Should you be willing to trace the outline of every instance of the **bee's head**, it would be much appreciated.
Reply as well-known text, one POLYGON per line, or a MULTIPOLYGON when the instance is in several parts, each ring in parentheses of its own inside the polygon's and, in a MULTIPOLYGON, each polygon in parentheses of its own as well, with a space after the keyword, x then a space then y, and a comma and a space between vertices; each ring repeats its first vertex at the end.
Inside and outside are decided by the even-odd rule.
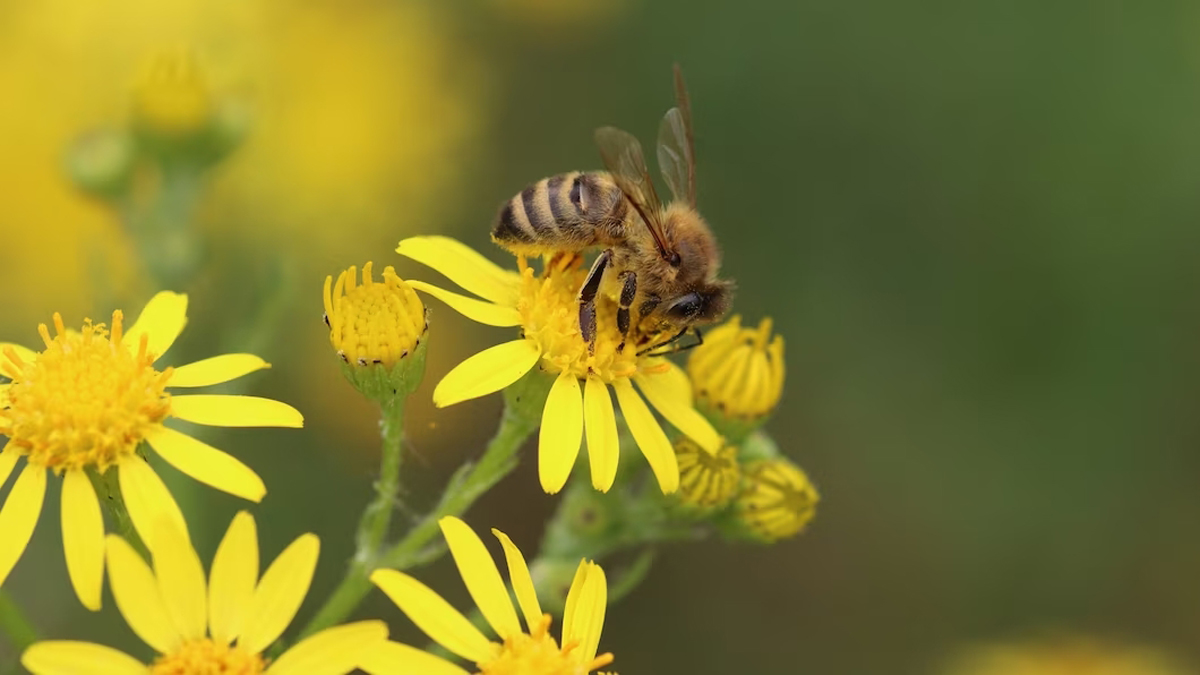
POLYGON ((673 299, 664 310, 664 314, 673 322, 686 325, 712 323, 722 318, 731 303, 733 292, 733 282, 726 280, 715 280, 697 286, 691 290, 673 299))

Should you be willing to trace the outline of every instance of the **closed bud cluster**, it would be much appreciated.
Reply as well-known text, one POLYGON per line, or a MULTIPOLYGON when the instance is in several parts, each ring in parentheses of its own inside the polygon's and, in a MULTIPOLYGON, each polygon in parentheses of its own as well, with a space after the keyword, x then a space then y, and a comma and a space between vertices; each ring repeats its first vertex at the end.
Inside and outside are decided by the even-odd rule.
POLYGON ((424 374, 426 337, 428 326, 426 310, 413 289, 397 276, 391 266, 384 268, 382 282, 373 280, 372 263, 363 265, 361 285, 358 281, 358 270, 354 265, 339 275, 335 283, 331 276, 326 278, 324 286, 325 320, 330 330, 330 341, 343 363, 343 371, 349 381, 363 394, 374 400, 385 402, 395 397, 410 394, 418 385, 424 374))
POLYGON ((763 319, 756 328, 743 328, 739 315, 706 334, 703 343, 693 351, 688 361, 687 370, 693 385, 697 406, 721 433, 736 443, 762 424, 779 403, 784 383, 784 344, 782 336, 771 336, 772 321, 768 318, 763 319))

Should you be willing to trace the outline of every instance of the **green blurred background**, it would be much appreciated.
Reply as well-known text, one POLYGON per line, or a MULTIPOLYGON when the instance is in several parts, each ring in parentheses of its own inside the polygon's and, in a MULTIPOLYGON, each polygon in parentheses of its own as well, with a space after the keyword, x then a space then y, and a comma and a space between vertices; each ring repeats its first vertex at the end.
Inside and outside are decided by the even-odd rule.
MULTIPOLYGON (((154 291, 115 210, 73 188, 62 166, 72 141, 91 128, 124 124, 137 71, 160 49, 194 49, 214 94, 247 102, 255 121, 242 146, 211 173, 194 217, 200 271, 188 282, 192 318, 172 361, 207 356, 248 341, 255 294, 273 293, 256 349, 276 366, 251 384, 255 393, 284 398, 306 413, 306 430, 236 430, 209 438, 256 468, 271 491, 255 512, 267 560, 303 530, 322 536, 322 564, 300 620, 307 619, 339 577, 376 470, 375 414, 342 379, 320 318, 323 276, 367 260, 396 265, 402 277, 430 275, 392 253, 396 240, 417 233, 449 233, 503 260, 486 238, 497 205, 538 177, 598 164, 590 133, 603 123, 622 126, 650 143, 671 100, 670 66, 679 61, 690 83, 696 123, 701 207, 725 248, 725 269, 740 285, 735 310, 751 322, 770 314, 788 341, 788 386, 769 430, 822 490, 818 517, 805 535, 768 548, 712 542, 669 547, 639 591, 610 610, 602 643, 623 673, 928 673, 965 645, 1061 632, 1150 645, 1186 661, 1200 661, 1200 415, 1200 4, 1007 2, 532 0, 304 3, 121 0, 101 5, 0 0, 0 287, 6 289, 0 339, 34 344, 37 324, 61 310, 69 325, 139 306, 154 291)), ((429 377, 409 409, 411 502, 426 505, 458 463, 478 452, 498 418, 499 396, 438 411, 428 401, 433 382, 459 360, 502 337, 434 303, 429 377)), ((6 585, 29 609, 45 636, 107 642, 148 657, 111 606, 95 616, 80 608, 67 584, 53 487, 34 542, 6 585)), ((520 470, 467 515, 476 529, 499 527, 531 553, 556 500, 540 493, 529 454, 520 470)), ((206 561, 240 502, 165 470, 206 561)), ((416 574, 464 608, 469 601, 446 560, 416 574)), ((358 615, 389 618, 399 638, 419 639, 397 610, 376 593, 358 615)))

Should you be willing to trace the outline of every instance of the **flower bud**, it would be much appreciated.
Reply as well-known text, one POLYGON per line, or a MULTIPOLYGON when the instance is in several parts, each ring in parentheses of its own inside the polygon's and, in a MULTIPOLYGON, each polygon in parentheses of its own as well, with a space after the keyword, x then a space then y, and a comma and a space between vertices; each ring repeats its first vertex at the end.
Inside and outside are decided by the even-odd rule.
POLYGON ((765 317, 755 329, 741 327, 741 317, 736 316, 706 334, 703 343, 694 350, 688 360, 687 370, 695 391, 697 406, 720 432, 736 444, 761 424, 779 403, 784 381, 784 344, 782 336, 771 337, 772 320, 765 317))
POLYGON ((330 341, 343 363, 343 373, 362 394, 383 403, 398 395, 408 395, 417 387, 424 374, 425 360, 425 338, 428 327, 426 311, 414 290, 396 275, 391 266, 384 268, 382 284, 372 279, 372 262, 363 265, 361 286, 357 281, 357 270, 354 265, 339 275, 335 284, 332 277, 327 277, 324 286, 325 321, 330 329, 330 341))
POLYGON ((149 63, 134 87, 132 99, 132 114, 134 127, 148 137, 166 141, 178 141, 196 137, 205 130, 212 116, 213 104, 208 81, 194 54, 186 49, 157 54, 149 63))
POLYGON ((765 543, 770 543, 799 534, 814 517, 819 495, 804 472, 797 466, 784 457, 774 459, 756 460, 746 463, 743 467, 744 481, 742 491, 735 503, 736 519, 741 533, 765 543))
POLYGON ((737 448, 728 444, 714 454, 705 450, 689 438, 681 436, 674 444, 680 475, 680 488, 676 496, 680 503, 689 510, 704 512, 715 510, 729 503, 737 494, 741 478, 741 471, 737 461, 737 448))
POLYGON ((109 129, 91 131, 78 139, 69 150, 66 157, 67 170, 77 186, 89 194, 105 199, 113 199, 126 193, 129 189, 136 167, 136 144, 127 132, 109 129))

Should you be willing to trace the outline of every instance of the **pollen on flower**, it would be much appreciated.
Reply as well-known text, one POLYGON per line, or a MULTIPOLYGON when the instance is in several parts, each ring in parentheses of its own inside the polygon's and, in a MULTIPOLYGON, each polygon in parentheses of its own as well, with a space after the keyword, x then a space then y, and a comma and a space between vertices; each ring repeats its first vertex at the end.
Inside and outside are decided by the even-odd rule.
POLYGON ((738 517, 750 532, 765 541, 772 542, 798 534, 814 517, 819 495, 805 473, 791 462, 782 458, 751 461, 743 468, 746 479, 744 490, 737 499, 738 517))
POLYGON ((258 675, 263 673, 266 664, 261 655, 249 652, 239 647, 217 643, 207 638, 184 643, 171 654, 161 655, 150 668, 149 675, 258 675))
POLYGON ((90 465, 102 471, 122 457, 133 452, 148 431, 160 424, 170 411, 170 396, 164 391, 172 370, 156 371, 152 366, 156 355, 148 353, 145 335, 135 351, 121 345, 123 315, 119 310, 113 313, 111 336, 103 324, 92 324, 88 319, 80 332, 67 331, 59 314, 53 316, 56 335, 52 338, 45 324, 38 327, 46 348, 30 362, 23 361, 10 347, 0 357, 7 359, 16 375, 8 391, 7 408, 0 420, 0 433, 9 437, 9 445, 26 455, 30 463, 60 472, 90 465))
POLYGON ((729 321, 706 334, 703 344, 696 348, 689 358, 687 368, 699 401, 703 405, 715 409, 723 415, 748 420, 761 418, 773 410, 779 401, 784 383, 784 345, 782 335, 771 336, 772 321, 765 317, 756 328, 742 327, 740 316, 734 316, 729 321))
POLYGON ((674 445, 680 473, 680 489, 677 497, 686 505, 704 508, 714 508, 727 504, 737 494, 742 474, 737 461, 737 448, 728 444, 714 454, 705 450, 688 437, 681 437, 674 445))
POLYGON ((365 366, 377 363, 389 367, 414 352, 426 329, 425 309, 414 290, 398 277, 391 266, 384 268, 382 284, 372 279, 372 262, 363 265, 361 285, 357 280, 357 270, 354 265, 339 275, 335 285, 328 276, 325 283, 325 306, 331 344, 348 364, 365 366))
POLYGON ((581 257, 566 255, 547 260, 543 274, 537 276, 522 256, 517 259, 521 276, 518 305, 524 336, 537 342, 541 348, 543 364, 550 373, 570 372, 583 379, 590 373, 607 383, 638 374, 639 362, 635 347, 626 344, 616 325, 617 303, 602 291, 596 298, 597 334, 593 350, 582 338, 579 327, 579 312, 578 293, 587 274, 581 257))
POLYGON ((571 654, 579 646, 575 644, 565 645, 561 648, 549 633, 551 618, 547 613, 529 634, 521 633, 506 639, 495 657, 488 661, 479 663, 480 675, 585 675, 611 663, 615 659, 611 653, 599 654, 589 663, 579 663, 571 654))

